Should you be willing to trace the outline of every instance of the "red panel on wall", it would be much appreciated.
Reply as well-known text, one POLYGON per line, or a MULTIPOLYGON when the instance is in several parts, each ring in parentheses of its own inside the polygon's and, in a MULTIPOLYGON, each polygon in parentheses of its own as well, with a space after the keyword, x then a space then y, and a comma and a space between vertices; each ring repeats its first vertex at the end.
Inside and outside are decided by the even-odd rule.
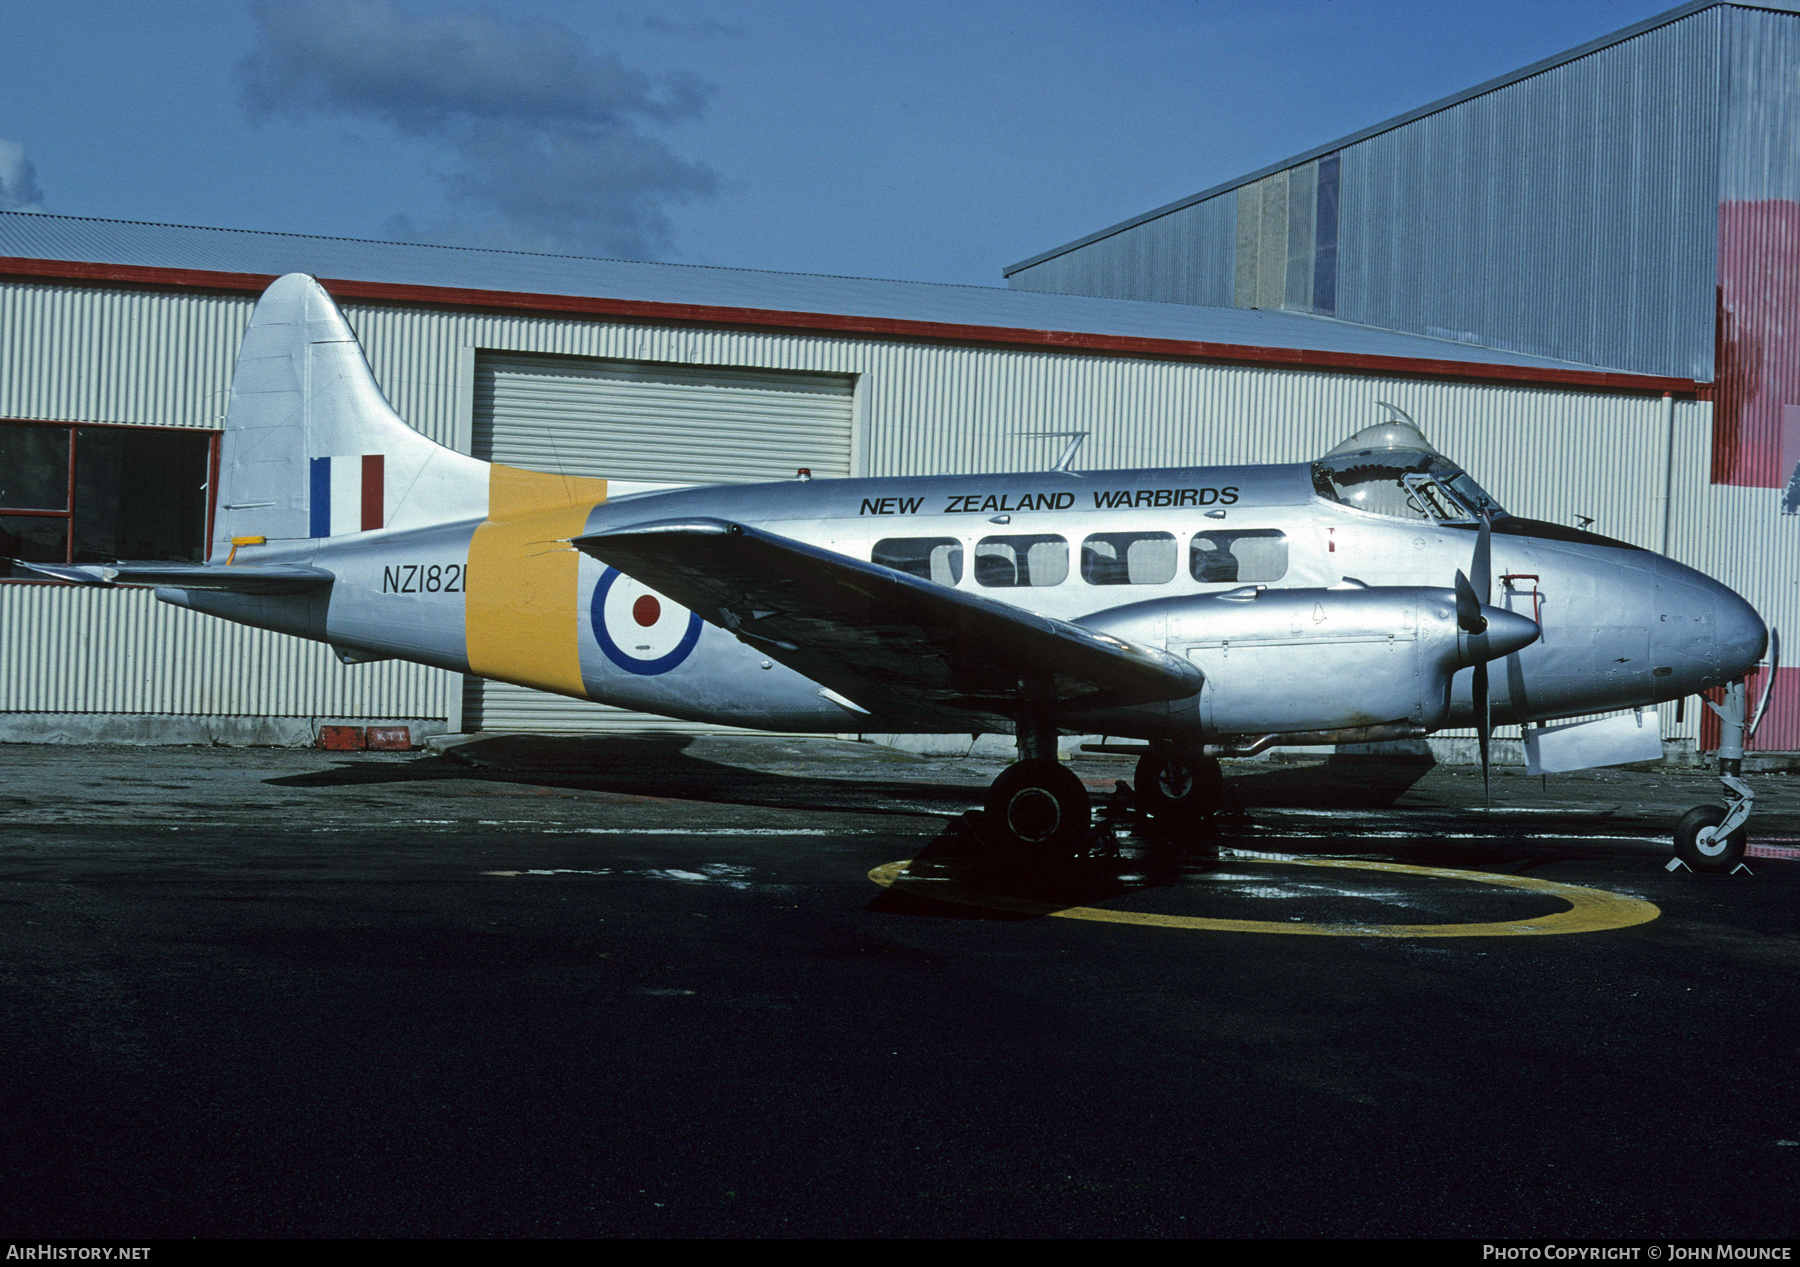
MULTIPOLYGON (((1783 467, 1783 417, 1800 422, 1800 397, 1800 201, 1775 199, 1721 203, 1719 210, 1719 281, 1712 482, 1754 487, 1785 487, 1793 466, 1783 467)), ((1789 436, 1786 451, 1800 455, 1800 436, 1789 436)))
MULTIPOLYGON (((1760 752, 1800 752, 1800 667, 1783 667, 1777 671, 1775 686, 1765 715, 1747 750, 1760 752)), ((1715 752, 1719 746, 1720 724, 1714 712, 1701 705, 1700 747, 1702 751, 1715 752)), ((1748 707, 1753 713, 1761 698, 1769 666, 1757 666, 1748 681, 1748 707)), ((1706 698, 1722 703, 1722 690, 1706 691, 1706 698)))

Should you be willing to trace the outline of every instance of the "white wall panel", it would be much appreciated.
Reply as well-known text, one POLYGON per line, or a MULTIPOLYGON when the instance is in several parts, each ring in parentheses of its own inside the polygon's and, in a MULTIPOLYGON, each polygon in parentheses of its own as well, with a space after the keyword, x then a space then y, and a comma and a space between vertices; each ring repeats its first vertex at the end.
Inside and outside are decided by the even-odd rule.
POLYGON ((534 733, 569 733, 650 732, 684 734, 737 733, 766 733, 646 714, 540 692, 509 683, 468 679, 464 692, 464 717, 467 730, 534 733))
POLYGON ((52 584, 0 584, 0 711, 304 716, 354 718, 449 718, 460 677, 439 670, 394 661, 345 667, 325 645, 258 630, 158 602, 145 588, 94 589, 52 584))
POLYGON ((473 439, 475 456, 528 468, 591 477, 674 483, 712 483, 788 479, 803 465, 822 478, 851 473, 854 380, 848 376, 490 353, 476 359, 473 439))
POLYGON ((0 417, 212 428, 221 426, 236 350, 254 303, 250 297, 12 282, 0 283, 0 417))

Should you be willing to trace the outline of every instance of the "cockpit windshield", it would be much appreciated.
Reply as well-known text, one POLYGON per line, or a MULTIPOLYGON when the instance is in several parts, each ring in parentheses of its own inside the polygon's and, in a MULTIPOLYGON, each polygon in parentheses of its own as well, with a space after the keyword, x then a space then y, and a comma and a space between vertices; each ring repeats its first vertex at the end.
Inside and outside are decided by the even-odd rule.
POLYGON ((1484 513, 1493 520, 1508 513, 1470 477, 1435 453, 1414 450, 1376 449, 1328 457, 1313 464, 1312 475, 1316 492, 1327 500, 1380 515, 1417 521, 1474 525, 1484 513))

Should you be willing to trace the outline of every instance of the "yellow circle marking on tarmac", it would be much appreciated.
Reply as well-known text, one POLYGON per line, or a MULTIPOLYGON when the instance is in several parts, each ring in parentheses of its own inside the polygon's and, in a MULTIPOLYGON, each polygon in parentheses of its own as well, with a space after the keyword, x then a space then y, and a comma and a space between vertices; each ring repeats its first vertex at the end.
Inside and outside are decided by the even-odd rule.
POLYGON ((1658 919, 1661 909, 1646 900, 1603 890, 1528 877, 1365 860, 1276 858, 1263 856, 1232 861, 1384 872, 1465 881, 1548 894, 1567 902, 1571 909, 1526 919, 1484 923, 1430 924, 1341 924, 1224 919, 1139 912, 1095 907, 1063 907, 1029 899, 979 893, 965 888, 949 878, 904 876, 911 859, 888 863, 869 871, 869 878, 885 888, 905 879, 904 888, 918 896, 998 910, 1101 922, 1196 930, 1332 936, 1413 938, 1568 934, 1628 927, 1658 919))

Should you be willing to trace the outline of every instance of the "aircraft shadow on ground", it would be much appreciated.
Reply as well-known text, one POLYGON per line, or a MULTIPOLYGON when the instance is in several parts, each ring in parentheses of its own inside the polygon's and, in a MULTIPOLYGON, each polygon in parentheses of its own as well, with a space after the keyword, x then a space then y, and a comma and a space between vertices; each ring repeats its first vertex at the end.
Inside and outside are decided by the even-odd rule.
MULTIPOLYGON (((640 734, 605 736, 504 736, 462 744, 453 756, 433 755, 402 762, 342 762, 327 770, 268 779, 273 786, 301 788, 362 787, 418 782, 455 781, 807 811, 946 818, 943 831, 917 851, 898 880, 868 903, 869 910, 949 918, 1011 921, 1035 919, 1069 907, 1093 905, 1143 889, 1172 885, 1199 872, 1229 866, 1220 848, 1277 849, 1291 853, 1340 852, 1357 834, 1336 821, 1315 830, 1272 830, 1256 822, 1255 809, 1389 809, 1432 770, 1429 762, 1335 758, 1303 766, 1276 766, 1227 778, 1228 797, 1246 810, 1175 838, 1161 838, 1135 820, 1122 822, 1087 855, 1053 866, 997 848, 978 831, 983 786, 861 776, 832 778, 739 766, 694 755, 695 736, 640 734), (956 887, 954 901, 931 895, 947 883, 956 887)), ((1451 851, 1430 847, 1426 827, 1412 860, 1450 865, 1469 862, 1477 841, 1451 851)), ((1527 867, 1531 860, 1508 842, 1510 827, 1494 823, 1492 844, 1527 867)))
MULTIPOLYGON (((366 764, 347 760, 330 770, 269 779, 271 786, 326 787, 433 781, 476 781, 659 798, 814 810, 905 814, 959 811, 979 803, 985 790, 980 785, 857 777, 834 778, 748 768, 692 755, 695 736, 644 734, 596 736, 503 736, 460 745, 451 756, 426 756, 402 763, 366 764)), ((1383 808, 1391 805, 1431 770, 1428 762, 1380 763, 1334 757, 1324 763, 1234 775, 1227 782, 1245 806, 1309 808, 1383 808)))
POLYGON ((1093 905, 1142 889, 1166 887, 1197 871, 1221 867, 1217 844, 1221 833, 1208 829, 1183 840, 1127 837, 1125 850, 1103 847, 1088 855, 1048 865, 995 846, 980 833, 980 813, 952 819, 945 830, 919 850, 864 909, 876 912, 1004 922, 1036 919, 1071 907, 1093 905), (943 889, 954 890, 954 898, 940 895, 943 889))
POLYGON ((1370 809, 1390 807, 1434 769, 1430 760, 1380 761, 1334 754, 1323 762, 1300 765, 1277 765, 1252 773, 1240 773, 1227 777, 1227 784, 1246 807, 1370 809))
POLYGON ((861 778, 832 778, 758 770, 705 759, 688 753, 696 737, 679 735, 636 735, 628 736, 509 736, 471 742, 454 749, 456 756, 429 756, 402 763, 342 763, 330 770, 268 779, 273 786, 313 788, 433 781, 484 782, 665 799, 815 811, 918 816, 957 813, 980 801, 983 789, 979 786, 861 778))

